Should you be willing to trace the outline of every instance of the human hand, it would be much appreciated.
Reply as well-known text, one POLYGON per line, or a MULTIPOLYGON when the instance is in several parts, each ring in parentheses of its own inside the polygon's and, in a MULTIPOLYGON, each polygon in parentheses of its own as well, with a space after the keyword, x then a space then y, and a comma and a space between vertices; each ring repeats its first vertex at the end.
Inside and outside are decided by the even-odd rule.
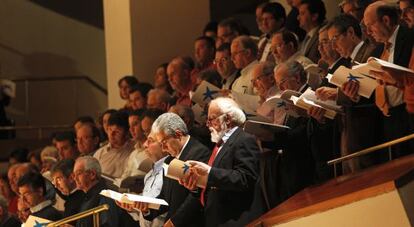
POLYGON ((320 123, 325 123, 326 118, 324 117, 326 110, 322 108, 312 106, 312 107, 309 108, 307 112, 309 116, 310 116, 315 119, 320 123))
POLYGON ((343 93, 347 96, 353 101, 356 102, 358 99, 359 82, 353 81, 348 81, 343 84, 341 90, 342 88, 343 93))
POLYGON ((330 100, 336 100, 337 96, 338 93, 336 88, 325 87, 321 87, 317 89, 316 88, 315 94, 317 98, 323 101, 330 100))

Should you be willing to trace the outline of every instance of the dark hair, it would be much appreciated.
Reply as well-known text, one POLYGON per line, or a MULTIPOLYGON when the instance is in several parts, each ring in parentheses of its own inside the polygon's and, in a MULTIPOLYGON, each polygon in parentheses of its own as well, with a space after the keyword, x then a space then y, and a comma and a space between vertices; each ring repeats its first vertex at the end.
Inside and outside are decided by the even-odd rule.
POLYGON ((275 35, 278 34, 280 34, 282 38, 282 39, 285 44, 292 43, 294 48, 297 50, 299 46, 299 43, 298 38, 295 33, 292 32, 287 30, 285 30, 275 33, 275 35))
POLYGON ((82 116, 78 117, 75 121, 75 125, 77 122, 84 123, 88 123, 95 124, 94 118, 90 116, 82 116))
POLYGON ((216 51, 219 52, 229 51, 230 53, 231 44, 229 43, 224 43, 222 44, 218 47, 216 51))
POLYGON ((376 13, 378 20, 382 21, 382 19, 384 16, 388 16, 390 19, 391 23, 392 23, 395 25, 399 23, 399 17, 400 19, 399 10, 394 4, 387 4, 378 6, 376 13))
POLYGON ((274 19, 278 21, 283 20, 282 27, 285 22, 286 18, 286 13, 285 9, 280 3, 276 2, 266 4, 263 8, 262 13, 268 13, 272 15, 274 19))
POLYGON ((35 149, 37 150, 33 150, 28 153, 27 158, 29 162, 32 157, 34 157, 37 161, 41 162, 41 150, 39 149, 35 149))
POLYGON ((75 146, 76 144, 75 137, 76 139, 75 133, 72 131, 64 131, 56 134, 55 139, 56 141, 60 142, 65 141, 69 141, 72 146, 75 146))
POLYGON ((138 91, 141 95, 142 97, 146 99, 148 94, 149 90, 153 89, 153 86, 151 84, 147 83, 139 83, 134 86, 132 86, 129 93, 131 94, 138 91))
POLYGON ((142 119, 145 119, 143 118, 147 117, 154 121, 161 115, 165 112, 164 111, 157 109, 148 109, 144 111, 142 115, 142 119))
POLYGON ((41 174, 37 172, 29 172, 21 177, 18 181, 18 187, 21 187, 26 185, 32 189, 33 190, 39 189, 39 188, 43 190, 43 196, 45 195, 46 191, 46 185, 45 180, 41 174))
POLYGON ((157 68, 157 69, 161 67, 165 70, 167 70, 168 64, 169 63, 164 63, 160 64, 157 68))
POLYGON ((51 168, 51 172, 52 174, 57 172, 61 172, 65 177, 69 177, 73 171, 75 162, 75 160, 71 159, 65 159, 58 162, 51 168))
POLYGON ((231 18, 227 18, 219 22, 218 26, 223 27, 229 27, 232 32, 237 32, 239 36, 240 35, 249 35, 249 32, 246 27, 244 27, 240 21, 234 18, 230 17, 231 18))
POLYGON ((350 15, 345 14, 341 14, 333 19, 332 22, 329 23, 328 28, 334 27, 341 33, 345 33, 349 27, 352 27, 357 37, 361 38, 362 37, 362 33, 360 25, 358 20, 352 16, 350 15))
POLYGON ((205 35, 205 33, 209 31, 213 31, 213 32, 217 33, 217 31, 218 23, 215 21, 212 21, 208 22, 205 26, 203 30, 203 35, 205 35))
POLYGON ((125 111, 118 111, 112 114, 111 114, 108 120, 108 125, 115 125, 124 129, 127 131, 129 130, 128 115, 125 111))
POLYGON ((136 116, 140 119, 142 119, 142 116, 145 111, 145 109, 139 109, 137 110, 133 110, 129 111, 129 117, 134 116, 136 116))
POLYGON ((201 40, 205 41, 209 49, 214 50, 215 50, 215 42, 213 38, 206 36, 202 36, 198 37, 195 41, 201 41, 201 40))
POLYGON ((207 69, 200 72, 199 72, 197 76, 202 80, 206 81, 218 87, 222 87, 221 80, 222 79, 219 73, 214 69, 207 69))
POLYGON ((12 150, 8 159, 13 158, 19 163, 27 162, 28 161, 27 158, 29 152, 27 148, 16 148, 12 150))
POLYGON ((118 80, 118 86, 120 86, 123 80, 124 81, 130 86, 130 87, 135 85, 139 83, 138 82, 137 78, 131 75, 127 75, 118 80))
POLYGON ((318 20, 317 18, 318 24, 322 24, 325 21, 326 17, 326 10, 324 2, 321 0, 302 0, 301 5, 304 4, 308 5, 307 6, 307 8, 311 15, 312 14, 318 14, 318 20))

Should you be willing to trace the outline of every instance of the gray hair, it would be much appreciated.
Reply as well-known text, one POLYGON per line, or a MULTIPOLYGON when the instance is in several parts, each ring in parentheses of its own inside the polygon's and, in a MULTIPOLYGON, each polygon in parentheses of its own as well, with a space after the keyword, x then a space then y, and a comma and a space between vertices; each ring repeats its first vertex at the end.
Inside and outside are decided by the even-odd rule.
POLYGON ((165 113, 161 115, 160 115, 154 122, 152 126, 151 131, 154 131, 154 133, 158 133, 162 131, 167 135, 171 136, 175 135, 176 131, 179 131, 186 135, 188 134, 188 130, 186 125, 184 121, 180 118, 180 116, 174 113, 165 113))
POLYGON ((233 42, 238 42, 243 49, 246 49, 251 50, 253 56, 256 56, 258 52, 258 48, 257 45, 253 39, 246 35, 241 35, 243 36, 239 36, 234 39, 233 42))
POLYGON ((151 96, 155 96, 158 103, 159 102, 160 102, 168 104, 171 100, 171 95, 166 91, 163 89, 156 88, 152 89, 148 92, 147 97, 151 96))
POLYGON ((288 77, 292 77, 299 76, 300 80, 300 82, 305 83, 306 83, 307 79, 307 74, 303 67, 299 62, 295 61, 287 61, 289 62, 281 63, 286 66, 287 71, 287 75, 288 77))
POLYGON ((246 117, 243 111, 239 106, 233 99, 226 97, 219 97, 211 101, 210 105, 216 105, 219 109, 222 114, 226 114, 230 116, 232 122, 237 125, 239 126, 243 124, 246 120, 246 117))
POLYGON ((100 176, 102 172, 100 163, 99 162, 96 158, 86 155, 88 156, 82 156, 76 159, 76 162, 83 162, 84 166, 84 170, 93 170, 95 171, 97 176, 100 176))

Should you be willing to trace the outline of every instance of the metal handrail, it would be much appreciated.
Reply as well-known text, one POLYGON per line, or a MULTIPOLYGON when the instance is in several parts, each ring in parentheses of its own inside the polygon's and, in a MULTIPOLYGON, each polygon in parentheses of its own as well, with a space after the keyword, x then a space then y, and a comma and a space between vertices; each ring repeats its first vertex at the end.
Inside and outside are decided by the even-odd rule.
MULTIPOLYGON (((347 160, 351 159, 367 154, 386 148, 389 148, 394 145, 413 139, 414 139, 414 134, 411 134, 406 136, 390 141, 371 147, 367 148, 351 154, 335 159, 331 160, 326 163, 329 165, 334 165, 334 169, 335 175, 336 177, 336 164, 339 163, 343 162, 347 160)), ((391 153, 389 155, 391 160, 391 153)), ((390 153, 390 148, 389 150, 390 153)))
POLYGON ((79 75, 77 76, 65 76, 53 77, 49 76, 39 77, 27 77, 12 79, 11 80, 15 82, 24 82, 29 81, 27 82, 34 81, 51 81, 70 80, 85 80, 91 84, 93 86, 99 90, 106 95, 108 94, 107 89, 103 87, 95 81, 90 78, 90 77, 83 75, 79 75))
POLYGON ((99 213, 101 212, 109 209, 109 207, 107 204, 103 204, 103 205, 84 211, 57 221, 47 224, 47 227, 53 227, 60 226, 64 224, 65 224, 93 215, 93 226, 95 227, 99 227, 99 213))
POLYGON ((5 131, 24 130, 37 130, 38 139, 42 139, 43 137, 43 130, 48 129, 68 129, 72 128, 72 125, 45 125, 41 126, 0 126, 0 131, 5 131))

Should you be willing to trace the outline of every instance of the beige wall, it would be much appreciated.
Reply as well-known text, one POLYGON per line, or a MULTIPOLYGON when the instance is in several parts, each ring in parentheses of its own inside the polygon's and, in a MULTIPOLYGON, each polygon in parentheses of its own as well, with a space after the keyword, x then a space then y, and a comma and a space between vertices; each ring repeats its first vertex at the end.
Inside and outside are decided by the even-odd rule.
MULTIPOLYGON (((2 0, 0 10, 0 61, 2 78, 15 78, 47 76, 57 77, 73 75, 86 75, 90 77, 102 86, 106 88, 105 51, 103 30, 59 14, 28 1, 2 0)), ((29 112, 30 116, 29 123, 33 125, 44 124, 58 124, 71 123, 78 115, 85 114, 96 115, 94 114, 106 108, 106 97, 84 82, 80 81, 76 86, 79 96, 84 96, 81 102, 75 104, 72 82, 68 82, 55 82, 51 83, 43 82, 31 83, 29 91, 30 101, 29 112)), ((20 124, 26 124, 24 90, 23 84, 18 84, 18 96, 12 103, 8 114, 20 124)))

